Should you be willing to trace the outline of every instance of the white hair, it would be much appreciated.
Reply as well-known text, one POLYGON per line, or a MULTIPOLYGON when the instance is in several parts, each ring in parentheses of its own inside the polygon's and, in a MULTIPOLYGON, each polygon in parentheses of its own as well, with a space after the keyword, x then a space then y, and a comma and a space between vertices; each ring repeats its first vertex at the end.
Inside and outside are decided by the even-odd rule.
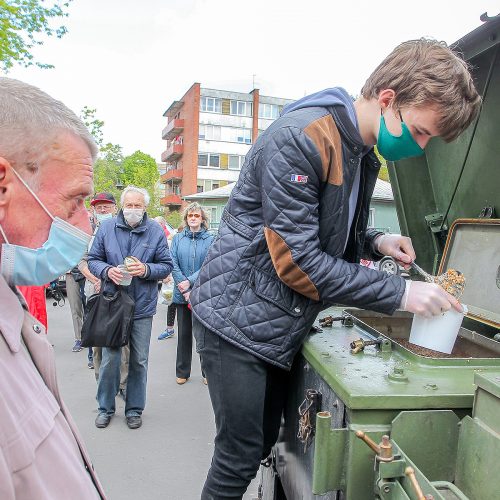
POLYGON ((127 193, 132 192, 136 192, 142 194, 144 198, 144 202, 146 207, 149 205, 150 201, 150 196, 147 190, 142 188, 137 187, 132 185, 128 185, 130 186, 125 187, 121 195, 120 201, 121 203, 122 208, 124 204, 124 199, 127 193))
POLYGON ((82 120, 72 111, 61 102, 53 98, 36 87, 12 78, 0 77, 0 156, 4 157, 17 168, 38 166, 44 158, 50 144, 58 134, 67 131, 81 138, 88 146, 94 160, 97 156, 98 149, 91 135, 82 120))

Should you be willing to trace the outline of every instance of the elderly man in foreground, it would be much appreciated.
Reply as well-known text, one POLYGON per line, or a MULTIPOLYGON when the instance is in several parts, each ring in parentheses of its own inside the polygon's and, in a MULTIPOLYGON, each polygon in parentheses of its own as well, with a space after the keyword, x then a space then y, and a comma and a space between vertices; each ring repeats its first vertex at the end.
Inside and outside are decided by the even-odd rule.
POLYGON ((105 497, 74 423, 60 396, 55 375, 54 353, 41 324, 28 313, 25 302, 16 291, 16 285, 43 285, 53 280, 78 263, 89 242, 90 227, 84 201, 93 191, 93 162, 98 151, 85 126, 71 110, 35 87, 9 78, 0 78, 0 240, 2 244, 0 262, 0 494, 1 500, 52 498, 93 499, 105 497))
MULTIPOLYGON (((91 273, 103 280, 108 280, 104 286, 113 287, 122 283, 123 275, 118 266, 123 264, 126 257, 134 257, 135 263, 126 266, 133 280, 126 287, 127 292, 135 301, 134 320, 129 343, 129 372, 126 391, 125 404, 126 423, 131 430, 142 426, 142 415, 145 405, 149 348, 153 316, 156 312, 158 290, 157 283, 167 277, 172 271, 172 264, 165 235, 160 225, 148 218, 146 211, 150 198, 146 190, 129 185, 123 192, 121 198, 121 209, 116 217, 102 222, 93 242, 88 258, 88 266, 91 273)), ((103 348, 97 394, 99 407, 95 425, 99 428, 106 428, 115 412, 115 397, 119 389, 121 348, 103 348)))

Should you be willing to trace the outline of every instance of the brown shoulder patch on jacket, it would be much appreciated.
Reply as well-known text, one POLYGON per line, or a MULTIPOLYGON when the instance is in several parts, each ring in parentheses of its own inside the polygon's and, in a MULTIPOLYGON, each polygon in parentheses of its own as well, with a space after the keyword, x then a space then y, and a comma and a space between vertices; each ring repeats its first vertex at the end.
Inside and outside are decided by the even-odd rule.
POLYGON ((313 122, 305 128, 304 132, 315 144, 321 156, 323 172, 323 181, 335 185, 341 185, 343 181, 342 160, 342 152, 340 135, 332 116, 329 114, 313 122))
POLYGON ((306 273, 293 261, 291 252, 284 240, 273 230, 266 227, 264 232, 271 257, 274 266, 280 279, 288 286, 299 293, 314 300, 319 301, 319 294, 317 288, 306 273))

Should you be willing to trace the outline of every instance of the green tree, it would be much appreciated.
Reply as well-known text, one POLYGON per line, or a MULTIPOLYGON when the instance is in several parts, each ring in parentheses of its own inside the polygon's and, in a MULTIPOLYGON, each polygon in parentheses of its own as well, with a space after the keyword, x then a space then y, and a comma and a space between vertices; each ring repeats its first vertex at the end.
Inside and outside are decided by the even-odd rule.
POLYGON ((390 180, 386 161, 380 154, 377 148, 375 146, 374 151, 378 158, 381 163, 381 166, 378 177, 379 178, 385 181, 390 182, 390 180))
POLYGON ((85 105, 80 114, 80 117, 87 127, 100 149, 99 157, 94 164, 94 192, 111 192, 118 201, 120 194, 120 190, 118 186, 123 185, 122 172, 122 168, 121 164, 123 160, 122 146, 115 144, 109 143, 104 144, 103 121, 96 117, 97 109, 85 105))
POLYGON ((133 185, 139 187, 144 188, 149 192, 151 199, 148 209, 148 215, 152 217, 164 214, 159 202, 160 198, 157 185, 159 180, 159 174, 156 162, 153 157, 140 151, 135 151, 132 155, 125 157, 121 165, 122 169, 122 180, 125 185, 133 185))
POLYGON ((95 115, 97 110, 90 108, 85 105, 82 110, 80 117, 93 137, 97 145, 101 148, 103 144, 103 131, 104 121, 98 119, 95 115))
POLYGON ((174 210, 176 211, 170 211, 166 216, 165 214, 165 218, 170 225, 175 229, 177 229, 181 224, 182 220, 182 216, 180 211, 178 210, 174 210))
POLYGON ((42 36, 55 36, 60 39, 67 31, 64 25, 53 27, 52 23, 53 19, 68 17, 66 10, 72 0, 54 0, 51 6, 43 6, 44 0, 0 0, 0 65, 5 73, 16 64, 26 67, 33 65, 43 68, 53 68, 53 65, 42 63, 35 61, 32 51, 34 46, 43 45, 42 36))

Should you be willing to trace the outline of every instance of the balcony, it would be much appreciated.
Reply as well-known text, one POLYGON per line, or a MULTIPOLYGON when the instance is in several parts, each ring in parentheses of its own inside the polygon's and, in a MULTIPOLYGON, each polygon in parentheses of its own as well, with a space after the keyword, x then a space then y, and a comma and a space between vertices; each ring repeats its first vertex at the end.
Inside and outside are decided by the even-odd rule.
POLYGON ((171 144, 169 148, 162 153, 161 157, 161 161, 164 162, 170 162, 178 160, 182 155, 183 153, 183 145, 181 144, 171 144))
POLYGON ((180 196, 175 194, 170 194, 160 199, 160 203, 162 206, 166 206, 175 205, 179 206, 183 203, 180 196))
POLYGON ((184 128, 184 119, 174 119, 169 122, 162 132, 162 139, 170 140, 177 136, 181 134, 184 128))
POLYGON ((178 182, 182 181, 183 174, 183 170, 180 168, 167 168, 167 170, 165 174, 161 175, 160 181, 165 184, 169 181, 178 182))

